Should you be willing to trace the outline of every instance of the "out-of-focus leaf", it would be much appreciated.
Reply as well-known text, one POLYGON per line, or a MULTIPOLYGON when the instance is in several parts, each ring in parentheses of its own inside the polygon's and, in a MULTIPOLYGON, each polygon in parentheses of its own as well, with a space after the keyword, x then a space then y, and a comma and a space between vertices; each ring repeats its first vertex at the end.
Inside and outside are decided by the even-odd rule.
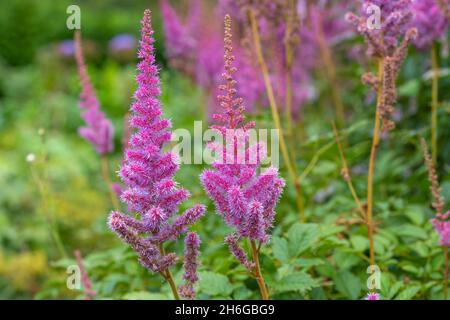
POLYGON ((227 277, 221 274, 205 271, 207 272, 200 272, 199 277, 199 290, 207 294, 212 295, 221 295, 226 296, 232 293, 233 288, 227 277))
POLYGON ((355 300, 360 298, 361 288, 361 280, 349 271, 342 271, 336 274, 335 280, 336 289, 350 299, 355 300))
POLYGON ((413 286, 409 286, 407 287, 398 294, 395 298, 395 300, 409 300, 413 298, 419 291, 420 290, 420 286, 419 285, 415 285, 413 286))
POLYGON ((159 293, 154 293, 143 291, 135 291, 137 292, 132 292, 128 293, 123 296, 123 299, 128 300, 165 300, 170 299, 165 294, 159 293))

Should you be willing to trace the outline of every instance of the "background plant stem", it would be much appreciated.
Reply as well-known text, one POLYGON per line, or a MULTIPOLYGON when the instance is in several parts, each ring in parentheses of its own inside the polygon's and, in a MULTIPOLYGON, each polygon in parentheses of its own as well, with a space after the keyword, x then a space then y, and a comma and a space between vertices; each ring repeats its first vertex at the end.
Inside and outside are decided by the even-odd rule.
POLYGON ((368 236, 369 240, 370 260, 370 265, 375 265, 374 242, 373 206, 373 179, 376 155, 377 149, 379 144, 381 127, 381 119, 380 115, 379 106, 382 100, 382 88, 384 64, 384 59, 380 57, 378 64, 378 75, 379 83, 377 95, 377 102, 372 144, 369 164, 368 175, 367 198, 367 210, 366 217, 367 215, 368 236))
POLYGON ((298 176, 295 164, 291 161, 282 129, 279 115, 270 79, 268 68, 262 52, 260 36, 255 16, 253 11, 249 8, 248 15, 251 27, 251 31, 254 45, 258 61, 262 72, 271 110, 274 123, 276 128, 279 132, 280 146, 283 158, 287 168, 290 177, 294 186, 296 194, 296 201, 300 219, 303 223, 305 220, 304 209, 304 205, 302 193, 301 183, 298 176))
POLYGON ((438 112, 439 102, 438 100, 439 90, 438 86, 439 82, 439 74, 438 51, 435 43, 432 48, 431 54, 432 66, 432 86, 431 117, 431 122, 432 158, 434 164, 438 163, 437 162, 438 146, 438 112))
POLYGON ((110 177, 109 160, 107 155, 103 155, 101 156, 102 174, 103 178, 106 183, 108 188, 111 201, 112 204, 115 210, 119 210, 119 204, 116 193, 114 192, 111 179, 110 177))

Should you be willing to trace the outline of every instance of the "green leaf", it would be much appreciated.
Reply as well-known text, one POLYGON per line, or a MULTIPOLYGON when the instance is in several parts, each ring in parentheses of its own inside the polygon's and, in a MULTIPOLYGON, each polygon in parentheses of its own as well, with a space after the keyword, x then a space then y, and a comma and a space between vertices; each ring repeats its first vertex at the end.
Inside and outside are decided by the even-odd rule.
POLYGON ((402 269, 410 273, 416 274, 416 275, 420 273, 420 268, 417 267, 411 264, 406 264, 408 265, 401 266, 402 269))
POLYGON ((354 254, 348 252, 342 251, 336 251, 336 252, 333 256, 337 266, 342 270, 349 269, 361 262, 361 258, 360 257, 354 254))
POLYGON ((428 237, 427 233, 421 228, 411 224, 404 224, 404 225, 394 228, 392 228, 392 230, 396 235, 401 236, 405 236, 426 240, 428 237))
POLYGON ((396 296, 395 300, 409 300, 413 298, 418 292, 420 290, 420 286, 418 285, 414 285, 416 286, 409 286, 407 287, 396 296))
POLYGON ((355 250, 359 252, 364 252, 369 246, 369 242, 367 238, 359 235, 353 235, 355 236, 351 236, 350 241, 355 250))
POLYGON ((300 258, 295 260, 295 266, 297 267, 301 267, 305 268, 314 266, 318 266, 324 264, 324 262, 322 259, 316 258, 310 258, 308 259, 304 258, 300 258))
POLYGON ((399 87, 398 91, 400 96, 404 96, 411 97, 416 96, 420 87, 420 83, 417 79, 413 79, 408 81, 404 84, 399 87))
POLYGON ((422 207, 418 205, 412 205, 405 208, 405 214, 411 221, 413 223, 416 225, 422 225, 425 219, 425 208, 422 207))
POLYGON ((289 246, 289 250, 292 257, 297 257, 297 256, 311 247, 319 237, 319 228, 317 224, 302 224, 296 223, 290 228, 288 232, 289 246))
POLYGON ((143 291, 135 291, 137 292, 132 292, 125 294, 122 298, 122 299, 129 300, 167 300, 168 298, 165 294, 159 293, 154 293, 143 291))
POLYGON ((308 291, 315 287, 319 286, 318 282, 314 279, 308 274, 304 272, 296 272, 288 275, 284 277, 279 281, 272 283, 272 286, 276 292, 287 292, 292 291, 299 292, 303 294, 308 291))
POLYGON ((227 277, 223 275, 217 273, 211 272, 199 272, 199 290, 207 294, 212 295, 219 295, 225 296, 230 295, 233 289, 227 277))
POLYGON ((289 260, 289 249, 287 240, 279 237, 273 237, 272 244, 273 242, 272 248, 275 258, 282 262, 287 263, 289 260))
POLYGON ((359 299, 361 290, 361 280, 356 276, 350 272, 346 271, 340 271, 336 276, 334 280, 335 281, 336 289, 347 297, 353 300, 359 299))

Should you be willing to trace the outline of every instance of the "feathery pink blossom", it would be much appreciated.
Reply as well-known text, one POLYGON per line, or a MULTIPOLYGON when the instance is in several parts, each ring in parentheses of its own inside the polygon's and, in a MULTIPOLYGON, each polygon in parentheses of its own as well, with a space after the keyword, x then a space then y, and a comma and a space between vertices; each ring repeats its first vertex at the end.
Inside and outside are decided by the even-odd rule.
POLYGON ((366 295, 365 300, 380 300, 380 294, 378 293, 372 292, 370 292, 366 295))
POLYGON ((87 272, 84 266, 83 260, 81 254, 79 250, 75 250, 74 254, 76 259, 77 264, 81 274, 81 281, 85 295, 85 300, 90 300, 94 299, 96 294, 98 294, 92 288, 92 284, 90 280, 87 272))
POLYGON ((449 221, 450 215, 450 211, 447 212, 447 213, 437 217, 438 218, 432 219, 432 223, 434 227, 440 238, 440 245, 450 247, 450 219, 449 221))
POLYGON ((87 72, 82 50, 81 36, 79 31, 75 31, 75 57, 78 67, 82 90, 80 97, 80 107, 84 110, 81 115, 87 126, 79 129, 79 134, 93 145, 98 153, 102 155, 112 152, 114 147, 113 144, 113 138, 114 130, 111 122, 100 109, 100 105, 87 72))
MULTIPOLYGON (((224 93, 218 97, 223 113, 212 116, 217 124, 210 127, 219 133, 226 140, 226 144, 217 160, 213 164, 213 169, 207 169, 202 173, 201 178, 204 188, 210 198, 214 201, 217 211, 224 219, 227 224, 235 228, 236 237, 244 237, 262 243, 269 241, 268 234, 273 225, 273 221, 275 213, 275 207, 284 186, 284 180, 279 177, 277 169, 271 168, 258 175, 259 164, 264 155, 263 146, 258 144, 246 147, 249 142, 249 130, 254 127, 255 122, 245 122, 243 99, 237 95, 236 84, 233 75, 238 71, 234 65, 234 57, 232 51, 231 26, 231 17, 225 16, 225 48, 223 82, 219 89, 224 93), (242 160, 238 156, 239 150, 245 150, 242 160), (250 161, 250 155, 257 155, 254 162, 250 161)), ((232 253, 246 268, 250 268, 250 264, 237 244, 237 239, 234 235, 226 238, 232 253)))
POLYGON ((447 17, 445 17, 436 0, 417 0, 412 3, 412 8, 414 15, 413 25, 418 29, 419 35, 415 41, 415 45, 420 49, 428 49, 433 43, 444 35, 448 29, 449 22, 447 17))
POLYGON ((185 256, 183 265, 184 269, 183 279, 185 282, 185 284, 180 286, 180 293, 184 298, 189 299, 195 299, 195 292, 193 286, 199 279, 197 274, 200 243, 200 238, 197 233, 193 232, 188 233, 185 239, 185 256))
POLYGON ((361 0, 361 15, 359 16, 352 13, 347 13, 346 18, 356 29, 360 34, 364 36, 369 47, 367 52, 371 56, 376 56, 381 57, 392 56, 398 45, 400 38, 405 35, 410 26, 413 16, 411 8, 413 0, 361 0), (375 11, 373 5, 380 9, 379 21, 377 19, 372 20, 377 11, 375 11), (380 25, 375 24, 379 22, 380 25))
POLYGON ((189 192, 178 186, 173 177, 179 168, 176 157, 172 152, 163 153, 162 148, 171 138, 171 124, 169 120, 163 118, 160 101, 160 81, 155 61, 153 31, 151 24, 151 12, 147 9, 141 22, 142 28, 142 35, 138 56, 141 60, 138 66, 139 73, 136 78, 138 83, 138 88, 135 94, 135 100, 131 107, 132 116, 129 123, 137 130, 131 137, 125 151, 124 161, 120 169, 120 175, 126 187, 121 196, 121 200, 128 205, 128 211, 140 214, 140 220, 119 212, 112 212, 109 218, 109 226, 115 232, 138 253, 141 264, 153 272, 161 272, 171 267, 177 262, 178 258, 175 253, 165 253, 160 249, 165 241, 177 239, 181 235, 186 233, 189 226, 195 223, 204 213, 205 209, 204 205, 196 205, 173 219, 179 205, 189 197, 189 192))

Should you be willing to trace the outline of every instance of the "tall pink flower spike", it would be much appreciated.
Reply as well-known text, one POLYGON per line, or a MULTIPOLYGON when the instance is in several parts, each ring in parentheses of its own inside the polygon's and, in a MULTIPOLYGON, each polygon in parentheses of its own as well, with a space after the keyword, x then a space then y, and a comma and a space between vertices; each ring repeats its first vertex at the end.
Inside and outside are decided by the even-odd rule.
MULTIPOLYGON (((195 223, 205 212, 205 207, 201 205, 196 205, 175 217, 179 205, 189 197, 189 192, 178 186, 173 177, 179 168, 175 154, 162 151, 163 146, 171 140, 171 124, 169 120, 162 117, 162 113, 160 99, 160 81, 157 67, 155 63, 153 30, 151 26, 151 11, 146 9, 141 23, 142 27, 142 36, 138 57, 142 60, 138 65, 139 74, 137 76, 138 88, 135 94, 135 100, 131 107, 132 115, 130 119, 130 125, 137 130, 130 139, 125 151, 124 160, 119 173, 126 187, 121 196, 121 200, 128 205, 129 212, 139 214, 140 220, 116 211, 111 213, 109 219, 109 226, 115 232, 138 253, 141 264, 153 272, 165 275, 168 269, 177 263, 179 257, 174 253, 165 253, 163 249, 164 243, 170 240, 176 240, 180 236, 188 231, 188 227, 195 223)), ((193 268, 197 265, 192 261, 197 259, 199 240, 198 235, 191 233, 186 241, 186 260, 191 262, 185 265, 190 275, 194 274, 193 268)), ((180 290, 181 293, 189 291, 187 298, 193 298, 193 283, 197 280, 193 276, 185 277, 186 287, 192 290, 180 290)))
POLYGON ((84 60, 80 32, 76 30, 75 35, 75 56, 78 67, 82 90, 80 96, 80 106, 83 110, 82 117, 87 125, 79 129, 79 134, 93 145, 98 153, 102 155, 112 152, 114 148, 113 143, 113 138, 114 130, 111 122, 100 109, 100 105, 89 77, 84 60))
POLYGON ((254 126, 255 122, 245 123, 243 99, 238 96, 235 88, 236 82, 233 77, 237 70, 233 65, 234 59, 232 51, 231 28, 231 17, 225 16, 225 69, 223 75, 223 84, 218 88, 224 93, 217 98, 224 113, 214 115, 213 119, 219 124, 210 126, 226 140, 226 146, 218 153, 222 156, 213 163, 213 169, 206 170, 202 173, 201 178, 204 188, 210 198, 214 201, 217 211, 224 219, 227 224, 235 228, 235 234, 228 236, 225 241, 229 246, 232 253, 247 269, 251 269, 255 266, 247 259, 245 252, 237 244, 239 237, 244 237, 262 244, 269 240, 269 232, 272 227, 275 214, 275 207, 281 195, 285 183, 283 179, 279 177, 277 169, 272 167, 261 173, 257 173, 265 154, 264 145, 256 144, 246 147, 250 140, 250 131, 254 126), (239 149, 244 150, 244 156, 241 160, 237 155, 239 149), (251 156, 256 154, 255 161, 251 161, 251 156))

